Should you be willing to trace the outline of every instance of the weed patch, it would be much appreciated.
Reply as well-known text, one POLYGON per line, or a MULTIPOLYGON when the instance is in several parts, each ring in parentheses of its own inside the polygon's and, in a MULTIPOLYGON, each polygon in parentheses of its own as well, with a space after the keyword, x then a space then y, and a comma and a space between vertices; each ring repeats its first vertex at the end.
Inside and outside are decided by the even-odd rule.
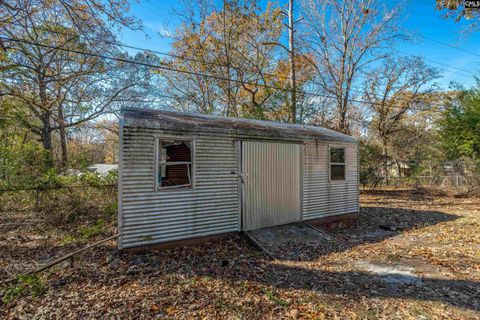
POLYGON ((29 295, 33 297, 38 297, 44 291, 44 287, 41 281, 37 275, 20 275, 16 284, 12 285, 8 288, 7 288, 2 300, 5 304, 7 304, 16 299, 20 297, 29 295))
POLYGON ((103 234, 105 231, 105 223, 103 219, 98 219, 93 226, 81 226, 79 229, 80 234, 81 234, 83 239, 90 239, 96 236, 103 234))

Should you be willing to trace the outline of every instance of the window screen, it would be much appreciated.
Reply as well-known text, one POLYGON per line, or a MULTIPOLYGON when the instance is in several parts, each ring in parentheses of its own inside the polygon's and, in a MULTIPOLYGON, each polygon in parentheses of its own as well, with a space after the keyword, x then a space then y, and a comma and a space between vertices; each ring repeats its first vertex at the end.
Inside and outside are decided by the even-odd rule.
POLYGON ((345 150, 346 149, 342 148, 331 147, 330 150, 330 180, 332 181, 341 180, 345 180, 345 167, 346 169, 345 160, 345 150))
POLYGON ((185 140, 175 140, 159 139, 158 168, 158 188, 181 187, 192 187, 192 142, 185 140))

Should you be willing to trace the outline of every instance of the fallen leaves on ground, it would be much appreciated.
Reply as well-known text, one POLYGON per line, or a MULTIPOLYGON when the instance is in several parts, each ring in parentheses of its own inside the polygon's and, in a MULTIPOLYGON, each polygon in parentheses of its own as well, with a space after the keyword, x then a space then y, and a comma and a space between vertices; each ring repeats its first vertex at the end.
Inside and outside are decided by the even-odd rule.
MULTIPOLYGON (((370 319, 378 318, 411 319, 480 319, 480 199, 438 196, 406 190, 363 193, 361 197, 362 207, 360 216, 356 221, 336 223, 323 228, 330 239, 313 245, 285 248, 296 252, 294 260, 272 261, 242 237, 238 236, 200 246, 137 254, 117 253, 114 241, 77 256, 72 268, 66 262, 39 275, 44 287, 36 298, 24 291, 14 300, 0 304, 0 318, 112 318, 116 317, 142 319, 158 318, 175 319, 370 319)), ((38 223, 21 225, 21 221, 29 221, 35 217, 25 212, 21 215, 3 215, 1 223, 6 226, 0 234, 0 280, 4 280, 56 257, 66 254, 106 235, 86 240, 64 241, 73 237, 69 232, 38 223)), ((106 222, 105 233, 114 232, 114 219, 106 222)), ((4 286, 1 296, 10 288, 4 286)))

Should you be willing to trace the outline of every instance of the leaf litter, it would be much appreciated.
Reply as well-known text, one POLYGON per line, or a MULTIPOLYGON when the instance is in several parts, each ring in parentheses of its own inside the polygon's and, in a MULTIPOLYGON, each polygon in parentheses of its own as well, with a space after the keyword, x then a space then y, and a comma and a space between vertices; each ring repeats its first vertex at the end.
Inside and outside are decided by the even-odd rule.
MULTIPOLYGON (((78 318, 192 319, 480 319, 480 201, 478 197, 458 198, 404 190, 385 190, 361 194, 361 214, 356 221, 334 223, 321 228, 330 239, 323 241, 312 241, 301 247, 293 241, 282 244, 282 249, 293 253, 285 259, 272 261, 241 236, 233 236, 223 241, 214 241, 201 246, 143 253, 118 253, 114 240, 76 257, 72 268, 67 262, 39 275, 40 294, 29 294, 30 290, 17 289, 15 299, 0 302, 0 317, 7 319, 78 318)), ((75 241, 64 241, 75 235, 41 223, 9 225, 0 234, 0 281, 28 270, 32 267, 72 251, 115 232, 115 220, 104 222, 105 234, 75 241)), ((21 216, 10 214, 4 222, 8 224, 33 218, 23 211, 21 216)), ((2 299, 13 287, 5 285, 1 290, 2 299)))

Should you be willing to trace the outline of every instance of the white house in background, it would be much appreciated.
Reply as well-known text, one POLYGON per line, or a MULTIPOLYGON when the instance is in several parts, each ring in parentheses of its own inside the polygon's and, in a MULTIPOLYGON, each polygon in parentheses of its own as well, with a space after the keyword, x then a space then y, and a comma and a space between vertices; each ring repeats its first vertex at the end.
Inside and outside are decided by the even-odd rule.
POLYGON ((118 164, 95 164, 90 166, 86 169, 90 172, 98 173, 98 174, 102 175, 106 175, 111 171, 118 170, 118 164))
POLYGON ((197 243, 201 237, 214 236, 309 220, 329 220, 355 216, 359 210, 358 145, 355 139, 345 134, 317 127, 235 118, 231 118, 143 109, 123 109, 120 121, 118 216, 119 248, 123 249, 149 245, 171 246, 176 244, 197 243))

